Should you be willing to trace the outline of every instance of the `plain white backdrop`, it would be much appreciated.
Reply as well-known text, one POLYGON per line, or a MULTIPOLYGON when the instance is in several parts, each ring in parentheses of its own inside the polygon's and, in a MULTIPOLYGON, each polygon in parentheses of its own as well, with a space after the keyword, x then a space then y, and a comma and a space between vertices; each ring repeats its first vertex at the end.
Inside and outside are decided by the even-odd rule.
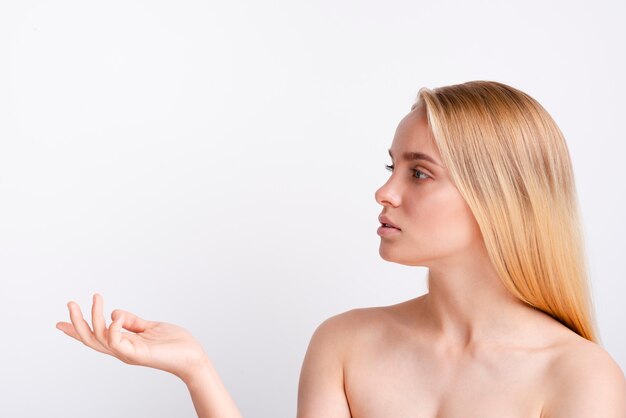
POLYGON ((594 300, 603 346, 626 369, 626 267, 624 260, 626 189, 624 185, 626 66, 626 5, 621 1, 347 1, 77 1, 3 1, 0 5, 0 351, 0 415, 6 417, 195 417, 192 402, 183 383, 165 372, 126 364, 84 346, 55 328, 56 321, 68 321, 67 301, 76 300, 90 323, 91 294, 103 294, 107 319, 114 308, 126 309, 148 319, 183 325, 201 341, 245 417, 295 417, 298 376, 312 331, 326 318, 352 308, 393 304, 426 293, 425 270, 385 262, 378 253, 376 189, 387 179, 388 149, 398 122, 408 112, 420 86, 435 87, 479 79, 500 81, 525 91, 545 106, 564 132, 572 157, 585 228, 594 300))

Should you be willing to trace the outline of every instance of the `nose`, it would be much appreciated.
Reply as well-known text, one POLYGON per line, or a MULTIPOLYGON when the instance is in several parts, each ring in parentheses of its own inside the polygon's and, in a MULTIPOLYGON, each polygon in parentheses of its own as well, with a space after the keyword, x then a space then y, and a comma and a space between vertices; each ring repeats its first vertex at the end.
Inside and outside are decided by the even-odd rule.
POLYGON ((395 207, 399 206, 400 202, 400 194, 398 188, 394 185, 392 181, 393 175, 375 192, 375 198, 378 203, 383 206, 391 205, 391 206, 395 207))

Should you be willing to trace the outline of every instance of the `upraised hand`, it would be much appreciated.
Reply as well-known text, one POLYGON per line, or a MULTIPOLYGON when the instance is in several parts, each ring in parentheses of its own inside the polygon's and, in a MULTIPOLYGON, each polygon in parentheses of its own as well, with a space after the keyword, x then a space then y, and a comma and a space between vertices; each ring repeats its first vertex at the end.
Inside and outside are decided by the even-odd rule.
POLYGON ((75 302, 71 301, 67 304, 69 311, 71 322, 57 322, 56 327, 63 332, 97 351, 113 356, 128 364, 145 366, 162 370, 171 373, 188 382, 211 363, 201 346, 191 334, 182 328, 172 324, 145 320, 127 311, 116 309, 111 314, 112 322, 108 328, 103 315, 103 300, 100 294, 93 294, 92 315, 93 331, 83 317, 79 305, 75 302), (132 332, 122 332, 123 328, 132 332))

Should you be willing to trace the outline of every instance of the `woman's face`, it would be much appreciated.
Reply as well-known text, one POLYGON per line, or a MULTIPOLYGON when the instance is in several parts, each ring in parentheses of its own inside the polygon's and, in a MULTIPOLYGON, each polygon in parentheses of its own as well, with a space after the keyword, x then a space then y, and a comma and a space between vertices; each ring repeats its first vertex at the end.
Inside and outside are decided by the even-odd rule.
POLYGON ((436 265, 442 266, 471 256, 477 243, 483 243, 480 230, 470 209, 448 176, 431 135, 423 105, 420 104, 400 121, 395 134, 390 151, 393 170, 387 182, 375 192, 376 201, 383 206, 382 214, 401 230, 378 230, 381 237, 379 252, 383 259, 406 265, 432 267, 436 265), (410 153, 420 153, 426 156, 422 158, 404 158, 410 153), (427 161, 428 156, 435 162, 427 161))

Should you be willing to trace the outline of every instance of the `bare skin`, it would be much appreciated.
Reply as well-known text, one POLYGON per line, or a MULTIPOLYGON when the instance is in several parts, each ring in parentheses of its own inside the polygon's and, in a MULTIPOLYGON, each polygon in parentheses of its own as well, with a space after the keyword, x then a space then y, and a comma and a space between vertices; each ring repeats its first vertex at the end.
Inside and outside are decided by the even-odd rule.
POLYGON ((56 327, 64 333, 97 351, 113 356, 128 364, 149 367, 166 371, 180 378, 188 388, 195 408, 199 418, 241 418, 241 414, 202 347, 190 333, 181 327, 168 323, 145 320, 130 312, 118 309, 111 313, 112 323, 107 326, 103 313, 103 300, 101 295, 94 293, 91 313, 93 330, 83 317, 81 310, 77 303, 71 301, 67 304, 70 315, 71 322, 57 322, 56 327))
MULTIPOLYGON (((384 417, 455 418, 586 418, 591 417, 626 418, 626 380, 619 366, 601 347, 582 338, 551 317, 514 298, 503 286, 489 261, 478 226, 469 209, 448 176, 430 134, 423 108, 418 106, 399 123, 391 148, 395 166, 389 179, 376 193, 376 199, 383 207, 382 213, 401 229, 392 235, 381 236, 379 252, 383 259, 410 266, 429 267, 429 293, 396 305, 351 310, 325 320, 314 332, 303 362, 298 391, 298 418, 380 418, 384 417), (407 151, 421 152, 433 157, 435 164, 423 160, 405 161, 400 156, 407 151)), ((112 314, 113 323, 108 328, 102 316, 102 298, 95 294, 92 310, 93 332, 84 319, 77 304, 69 302, 71 323, 59 322, 57 328, 95 350, 114 356, 127 363, 157 368, 179 376, 188 387, 199 417, 241 417, 239 411, 202 348, 188 332, 172 324, 144 320, 127 311, 115 310, 112 314)))
POLYGON ((402 230, 394 234, 381 236, 379 252, 384 260, 411 266, 429 267, 429 292, 423 296, 392 306, 358 309, 330 318, 320 325, 313 336, 303 364, 298 397, 298 417, 413 417, 434 418, 505 417, 580 418, 594 416, 626 418, 626 382, 620 368, 603 349, 576 334, 551 317, 514 298, 501 283, 489 259, 475 218, 448 176, 432 138, 423 107, 418 106, 399 123, 390 151, 394 165, 391 177, 376 193, 376 201, 383 206, 382 214, 402 230), (406 161, 401 157, 404 152, 420 152, 429 155, 436 163, 421 160, 406 161))

